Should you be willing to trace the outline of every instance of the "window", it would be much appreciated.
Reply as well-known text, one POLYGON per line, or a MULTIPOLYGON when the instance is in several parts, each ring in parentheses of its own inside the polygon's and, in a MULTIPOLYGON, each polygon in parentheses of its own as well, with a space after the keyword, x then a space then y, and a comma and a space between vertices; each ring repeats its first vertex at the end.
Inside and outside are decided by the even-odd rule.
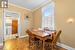
POLYGON ((47 27, 50 29, 53 29, 54 31, 54 10, 55 6, 54 2, 51 2, 51 3, 47 5, 42 8, 42 28, 47 27))

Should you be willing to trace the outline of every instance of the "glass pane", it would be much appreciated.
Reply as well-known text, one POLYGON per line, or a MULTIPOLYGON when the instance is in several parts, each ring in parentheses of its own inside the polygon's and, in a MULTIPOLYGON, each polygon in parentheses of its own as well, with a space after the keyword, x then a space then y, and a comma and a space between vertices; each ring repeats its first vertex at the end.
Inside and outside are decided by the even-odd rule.
POLYGON ((54 2, 51 3, 42 8, 42 17, 43 15, 42 20, 42 28, 47 27, 51 29, 54 29, 54 2))

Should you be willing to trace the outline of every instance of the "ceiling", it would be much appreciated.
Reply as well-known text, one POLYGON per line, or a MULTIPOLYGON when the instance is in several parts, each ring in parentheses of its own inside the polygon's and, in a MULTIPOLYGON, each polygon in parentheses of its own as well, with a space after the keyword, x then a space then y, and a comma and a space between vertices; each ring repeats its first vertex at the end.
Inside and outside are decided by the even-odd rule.
POLYGON ((52 0, 8 0, 8 2, 16 5, 19 6, 26 8, 31 10, 36 8, 40 6, 41 5, 43 5, 49 2, 50 1, 52 0))

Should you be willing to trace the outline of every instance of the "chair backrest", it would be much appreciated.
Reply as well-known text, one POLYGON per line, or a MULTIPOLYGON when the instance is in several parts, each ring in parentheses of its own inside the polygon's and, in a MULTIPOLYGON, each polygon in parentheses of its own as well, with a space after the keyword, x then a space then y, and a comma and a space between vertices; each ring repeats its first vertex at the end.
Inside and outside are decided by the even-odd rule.
POLYGON ((26 32, 28 35, 33 36, 34 36, 30 30, 28 29, 26 32))
POLYGON ((56 44, 57 40, 58 40, 60 35, 62 31, 60 30, 56 33, 56 37, 55 35, 54 38, 52 42, 56 44))

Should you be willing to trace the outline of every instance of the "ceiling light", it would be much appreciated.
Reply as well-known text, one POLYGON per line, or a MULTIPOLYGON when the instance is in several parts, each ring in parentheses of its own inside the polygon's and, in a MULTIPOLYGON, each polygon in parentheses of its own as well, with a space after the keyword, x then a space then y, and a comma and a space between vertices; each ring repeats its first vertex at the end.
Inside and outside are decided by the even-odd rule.
POLYGON ((2 8, 7 8, 8 7, 8 3, 7 0, 2 0, 1 5, 2 8))

